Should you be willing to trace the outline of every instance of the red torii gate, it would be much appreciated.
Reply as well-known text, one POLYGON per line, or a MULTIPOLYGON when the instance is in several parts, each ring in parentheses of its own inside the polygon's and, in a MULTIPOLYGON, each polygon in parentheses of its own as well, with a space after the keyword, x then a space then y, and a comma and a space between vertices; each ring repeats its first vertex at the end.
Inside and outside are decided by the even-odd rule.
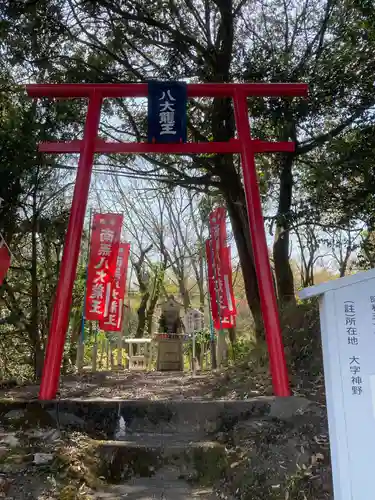
POLYGON ((269 83, 229 84, 187 84, 188 97, 232 97, 234 104, 235 116, 238 138, 225 142, 165 144, 106 142, 97 137, 103 98, 138 97, 148 97, 148 85, 144 83, 133 84, 33 84, 26 86, 28 96, 36 98, 88 98, 88 107, 83 140, 67 142, 49 142, 39 144, 39 151, 47 153, 80 153, 73 198, 49 334, 43 373, 38 399, 45 400, 55 399, 58 388, 61 365, 72 297, 73 284, 75 279, 90 183, 95 153, 154 153, 177 154, 239 153, 241 157, 248 217, 263 318, 270 361, 270 366, 275 396, 289 396, 290 392, 276 298, 268 255, 262 211, 255 164, 255 154, 269 152, 293 152, 295 148, 293 142, 267 142, 251 138, 247 100, 247 96, 266 97, 306 97, 308 93, 308 84, 269 83))

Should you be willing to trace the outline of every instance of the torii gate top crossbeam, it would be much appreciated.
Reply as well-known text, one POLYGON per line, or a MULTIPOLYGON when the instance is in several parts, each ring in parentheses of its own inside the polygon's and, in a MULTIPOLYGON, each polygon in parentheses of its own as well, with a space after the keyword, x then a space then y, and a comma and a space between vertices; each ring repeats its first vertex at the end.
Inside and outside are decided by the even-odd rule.
MULTIPOLYGON (((262 97, 307 97, 308 92, 308 88, 307 84, 301 83, 204 83, 200 84, 187 84, 187 91, 188 97, 234 97, 236 91, 240 91, 247 96, 262 97)), ((95 92, 100 93, 103 98, 140 97, 147 97, 148 93, 148 87, 147 83, 133 83, 129 84, 31 84, 26 86, 28 95, 37 98, 43 97, 58 98, 88 98, 95 92)))
MULTIPOLYGON (((156 153, 183 154, 240 153, 242 147, 239 139, 232 139, 226 142, 192 142, 176 144, 152 144, 145 142, 122 142, 104 141, 97 138, 95 141, 94 152, 103 154, 118 153, 135 154, 156 153)), ((140 97, 148 97, 148 85, 144 83, 135 83, 133 84, 31 84, 26 87, 29 96, 36 98, 86 98, 91 99, 95 94, 101 98, 140 97)), ((308 91, 307 84, 291 83, 260 83, 237 84, 233 83, 223 84, 203 83, 205 84, 187 84, 187 92, 189 97, 235 97, 238 92, 243 96, 268 97, 283 97, 306 96, 308 91)), ((59 141, 47 142, 39 144, 39 151, 46 153, 80 153, 84 141, 75 141, 59 141)), ((254 153, 267 152, 294 152, 294 142, 269 142, 249 138, 254 153)))

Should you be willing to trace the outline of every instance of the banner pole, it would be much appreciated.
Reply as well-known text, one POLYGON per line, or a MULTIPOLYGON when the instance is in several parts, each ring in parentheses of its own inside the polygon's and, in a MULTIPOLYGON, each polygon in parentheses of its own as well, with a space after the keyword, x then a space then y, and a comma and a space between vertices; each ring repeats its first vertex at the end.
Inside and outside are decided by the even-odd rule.
MULTIPOLYGON (((209 245, 210 249, 211 259, 211 265, 212 265, 215 289, 215 295, 218 312, 219 321, 219 325, 218 340, 217 344, 219 344, 219 336, 221 336, 225 335, 225 332, 223 332, 222 323, 221 312, 220 299, 218 290, 217 285, 217 276, 215 264, 214 251, 213 247, 213 242, 211 242, 212 244, 209 245)), ((217 364, 221 364, 221 356, 219 360, 215 359, 217 364)), ((218 349, 219 353, 220 349, 218 349)))
POLYGON ((92 215, 92 210, 90 207, 89 214, 89 221, 88 240, 86 256, 86 264, 84 284, 84 289, 82 310, 81 323, 81 328, 80 335, 77 342, 77 349, 76 366, 79 374, 81 372, 83 367, 84 361, 85 341, 85 337, 84 332, 86 319, 85 315, 85 311, 87 288, 88 269, 90 254, 91 233, 92 215))
POLYGON ((210 336, 211 358, 211 368, 216 370, 217 366, 216 352, 215 339, 215 332, 212 314, 211 307, 211 302, 209 290, 209 280, 208 275, 207 262, 209 257, 205 248, 204 252, 206 257, 205 268, 205 274, 207 286, 208 298, 208 306, 210 326, 210 336))
POLYGON ((92 215, 93 211, 90 207, 89 214, 89 223, 88 242, 86 258, 86 266, 85 277, 84 292, 82 312, 81 332, 81 336, 80 340, 83 345, 84 343, 84 331, 86 318, 85 315, 86 298, 87 290, 87 286, 88 270, 90 255, 91 237, 92 215))

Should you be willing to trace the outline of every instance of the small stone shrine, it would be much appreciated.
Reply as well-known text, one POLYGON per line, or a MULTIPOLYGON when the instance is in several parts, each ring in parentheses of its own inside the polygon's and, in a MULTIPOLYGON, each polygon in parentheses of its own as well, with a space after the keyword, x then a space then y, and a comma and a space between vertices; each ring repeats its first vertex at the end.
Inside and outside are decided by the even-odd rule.
POLYGON ((183 371, 183 325, 180 315, 183 305, 176 300, 172 294, 164 303, 160 304, 161 310, 161 314, 159 322, 159 332, 156 336, 157 348, 157 371, 183 371))

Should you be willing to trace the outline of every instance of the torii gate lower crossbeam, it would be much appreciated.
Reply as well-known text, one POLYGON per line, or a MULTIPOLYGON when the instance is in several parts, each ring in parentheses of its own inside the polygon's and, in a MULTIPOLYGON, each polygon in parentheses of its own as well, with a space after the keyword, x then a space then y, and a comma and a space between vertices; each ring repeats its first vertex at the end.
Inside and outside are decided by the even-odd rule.
POLYGON ((78 259, 95 153, 153 153, 176 154, 239 153, 241 157, 248 217, 263 318, 270 361, 270 367, 275 396, 289 396, 290 392, 276 298, 268 254, 261 203, 255 164, 255 154, 276 151, 290 152, 294 150, 294 144, 290 142, 265 142, 251 138, 247 101, 248 96, 267 97, 307 97, 308 88, 306 84, 187 84, 188 97, 229 97, 233 98, 238 138, 227 142, 167 144, 105 142, 98 138, 98 132, 102 102, 104 98, 126 97, 147 97, 148 89, 147 84, 35 84, 27 86, 28 95, 35 98, 47 97, 52 98, 88 98, 88 106, 83 141, 41 143, 39 147, 40 151, 48 153, 80 153, 76 181, 53 311, 39 396, 41 400, 55 399, 58 389, 61 363, 62 359, 78 259))

